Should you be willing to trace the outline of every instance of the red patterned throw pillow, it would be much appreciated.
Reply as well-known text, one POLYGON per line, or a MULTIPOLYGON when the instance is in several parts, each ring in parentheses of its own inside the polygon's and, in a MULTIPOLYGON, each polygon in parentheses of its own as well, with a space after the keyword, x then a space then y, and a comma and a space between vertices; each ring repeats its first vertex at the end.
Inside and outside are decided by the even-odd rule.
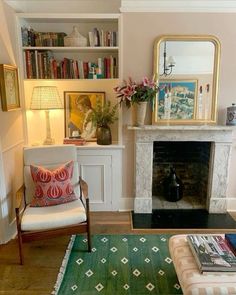
POLYGON ((71 161, 66 163, 60 167, 52 171, 39 166, 30 165, 30 167, 32 178, 36 186, 35 189, 35 193, 34 197, 31 202, 30 207, 41 207, 48 206, 57 205, 73 201, 77 199, 76 195, 75 195, 71 181, 73 173, 73 161, 71 161))

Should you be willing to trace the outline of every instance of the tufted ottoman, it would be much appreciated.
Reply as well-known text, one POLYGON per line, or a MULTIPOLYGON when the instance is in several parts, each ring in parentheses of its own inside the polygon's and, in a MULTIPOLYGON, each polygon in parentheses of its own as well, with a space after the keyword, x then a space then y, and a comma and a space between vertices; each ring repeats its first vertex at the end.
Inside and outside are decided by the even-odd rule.
POLYGON ((226 273, 206 274, 201 274, 193 256, 190 248, 186 239, 186 235, 175 235, 170 238, 169 243, 169 248, 170 252, 180 284, 182 288, 184 295, 219 295, 232 294, 236 295, 236 273, 226 273))

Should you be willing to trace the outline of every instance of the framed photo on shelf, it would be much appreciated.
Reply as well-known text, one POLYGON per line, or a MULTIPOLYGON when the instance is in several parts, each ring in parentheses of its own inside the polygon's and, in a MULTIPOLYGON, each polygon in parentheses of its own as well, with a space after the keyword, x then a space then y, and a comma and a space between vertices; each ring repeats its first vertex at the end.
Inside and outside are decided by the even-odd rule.
POLYGON ((198 83, 196 79, 192 80, 159 80, 159 86, 160 90, 156 97, 154 115, 154 123, 164 123, 180 124, 189 123, 196 118, 197 103, 197 99, 198 83))
POLYGON ((69 91, 65 91, 64 94, 64 102, 65 124, 65 137, 71 137, 73 133, 79 134, 79 136, 87 141, 96 141, 96 126, 90 121, 88 121, 89 116, 91 115, 92 109, 99 101, 103 105, 105 101, 105 92, 91 92, 69 91))
POLYGON ((4 111, 8 111, 20 108, 19 90, 18 75, 17 67, 15 66, 10 65, 0 64, 0 95, 2 107, 3 112, 4 111))

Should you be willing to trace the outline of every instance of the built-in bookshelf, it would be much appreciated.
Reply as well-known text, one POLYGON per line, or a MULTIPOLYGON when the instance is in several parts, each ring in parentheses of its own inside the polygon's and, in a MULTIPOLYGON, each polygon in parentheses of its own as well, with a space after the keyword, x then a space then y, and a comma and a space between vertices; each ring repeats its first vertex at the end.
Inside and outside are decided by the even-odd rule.
POLYGON ((114 79, 119 78, 119 14, 43 14, 33 13, 29 14, 17 13, 20 39, 19 41, 21 50, 23 74, 25 79, 114 79), (69 36, 72 32, 75 26, 81 35, 86 38, 86 46, 64 46, 64 37, 69 36))
MULTIPOLYGON (((117 104, 117 98, 113 90, 119 83, 119 79, 121 75, 121 58, 120 29, 121 25, 120 14, 107 14, 49 13, 17 13, 18 46, 19 58, 18 64, 23 97, 25 108, 29 109, 33 89, 35 86, 52 85, 57 87, 60 95, 63 101, 64 91, 70 91, 95 92, 100 91, 105 92, 105 97, 113 104, 117 104), (75 27, 77 28, 79 33, 87 39, 86 46, 65 46, 64 41, 64 37, 70 35, 75 27)), ((39 136, 34 134, 37 127, 38 134, 45 131, 37 124, 41 118, 39 113, 34 112, 34 117, 30 111, 26 113, 28 141, 31 143, 37 142, 39 136)), ((54 122, 56 127, 53 131, 57 133, 55 137, 60 142, 64 137, 63 115, 59 110, 55 114, 54 122)), ((122 143, 121 114, 121 110, 119 107, 119 120, 111 126, 113 139, 113 143, 122 143)))

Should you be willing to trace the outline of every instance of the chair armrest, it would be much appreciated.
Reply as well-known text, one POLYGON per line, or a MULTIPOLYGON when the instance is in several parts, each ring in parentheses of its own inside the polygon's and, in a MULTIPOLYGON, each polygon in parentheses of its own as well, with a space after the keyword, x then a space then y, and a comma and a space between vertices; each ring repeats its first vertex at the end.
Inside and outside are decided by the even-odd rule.
POLYGON ((88 186, 86 182, 80 177, 79 176, 79 181, 81 192, 81 197, 83 196, 86 200, 89 199, 88 194, 88 186))
POLYGON ((25 188, 24 184, 17 190, 16 194, 16 198, 15 209, 16 211, 20 211, 19 210, 22 205, 22 202, 24 198, 25 188))
POLYGON ((79 176, 80 192, 80 199, 82 202, 86 210, 86 213, 88 222, 89 222, 89 218, 90 212, 89 214, 90 209, 88 208, 90 207, 89 205, 88 188, 88 186, 86 182, 80 177, 79 176), (85 203, 87 204, 84 204, 83 198, 85 199, 85 203))

